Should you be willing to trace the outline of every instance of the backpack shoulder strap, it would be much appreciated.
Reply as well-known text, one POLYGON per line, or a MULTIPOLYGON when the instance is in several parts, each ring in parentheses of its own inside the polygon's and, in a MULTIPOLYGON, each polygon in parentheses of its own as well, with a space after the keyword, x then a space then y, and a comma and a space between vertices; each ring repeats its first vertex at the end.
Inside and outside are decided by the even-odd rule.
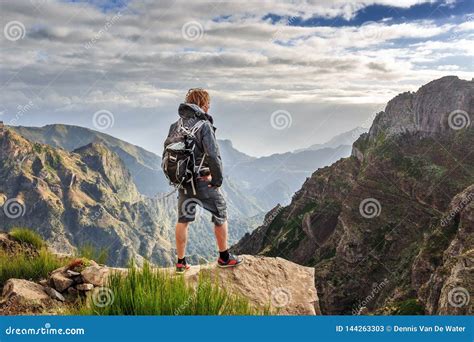
POLYGON ((200 120, 190 129, 190 133, 194 135, 204 124, 206 120, 200 120))

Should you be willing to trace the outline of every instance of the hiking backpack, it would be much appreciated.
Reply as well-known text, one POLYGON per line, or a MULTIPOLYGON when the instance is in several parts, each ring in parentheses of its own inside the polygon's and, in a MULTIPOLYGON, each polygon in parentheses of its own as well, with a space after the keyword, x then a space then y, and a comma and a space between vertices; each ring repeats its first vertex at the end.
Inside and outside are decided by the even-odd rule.
POLYGON ((162 163, 162 168, 171 185, 179 189, 187 190, 186 184, 190 186, 195 196, 196 194, 195 179, 195 175, 199 173, 205 158, 205 154, 203 157, 200 164, 196 170, 196 161, 194 153, 196 142, 196 132, 201 128, 205 121, 201 119, 190 128, 185 127, 181 118, 178 121, 178 126, 176 131, 174 134, 167 138, 162 163))

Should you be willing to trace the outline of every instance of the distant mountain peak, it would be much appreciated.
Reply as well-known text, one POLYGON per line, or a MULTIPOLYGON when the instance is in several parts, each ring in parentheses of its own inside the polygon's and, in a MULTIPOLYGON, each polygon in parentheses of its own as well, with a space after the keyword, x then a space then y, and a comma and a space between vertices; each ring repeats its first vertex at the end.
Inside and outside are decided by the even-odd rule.
POLYGON ((298 153, 303 151, 312 150, 316 150, 326 148, 336 148, 340 146, 345 145, 351 146, 359 137, 362 134, 368 132, 368 128, 360 127, 360 126, 348 131, 344 132, 337 135, 333 137, 325 143, 319 144, 314 144, 306 148, 298 149, 293 152, 298 153))

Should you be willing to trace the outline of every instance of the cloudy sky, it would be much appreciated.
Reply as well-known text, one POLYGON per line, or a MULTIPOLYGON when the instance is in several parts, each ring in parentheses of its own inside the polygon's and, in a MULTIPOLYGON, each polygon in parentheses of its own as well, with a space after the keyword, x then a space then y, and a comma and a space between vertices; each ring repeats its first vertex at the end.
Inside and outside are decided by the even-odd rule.
POLYGON ((110 1, 0 0, 1 27, 0 46, 0 80, 1 84, 0 119, 7 124, 37 126, 53 123, 68 123, 98 129, 159 153, 170 123, 176 120, 176 110, 188 88, 205 87, 212 93, 211 112, 215 117, 219 138, 231 139, 237 148, 251 155, 263 155, 291 150, 326 141, 335 135, 360 126, 369 126, 374 114, 384 108, 385 102, 400 92, 417 89, 426 82, 447 75, 468 79, 473 77, 474 2, 470 0, 395 0, 227 1, 110 1))

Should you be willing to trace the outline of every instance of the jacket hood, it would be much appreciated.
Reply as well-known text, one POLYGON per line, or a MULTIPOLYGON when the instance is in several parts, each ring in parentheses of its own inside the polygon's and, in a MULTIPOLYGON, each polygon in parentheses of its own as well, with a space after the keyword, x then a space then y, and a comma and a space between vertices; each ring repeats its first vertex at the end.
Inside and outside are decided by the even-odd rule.
POLYGON ((198 105, 190 103, 182 103, 179 105, 178 112, 179 116, 184 119, 199 118, 205 119, 211 122, 212 125, 213 121, 213 117, 203 111, 198 105))

